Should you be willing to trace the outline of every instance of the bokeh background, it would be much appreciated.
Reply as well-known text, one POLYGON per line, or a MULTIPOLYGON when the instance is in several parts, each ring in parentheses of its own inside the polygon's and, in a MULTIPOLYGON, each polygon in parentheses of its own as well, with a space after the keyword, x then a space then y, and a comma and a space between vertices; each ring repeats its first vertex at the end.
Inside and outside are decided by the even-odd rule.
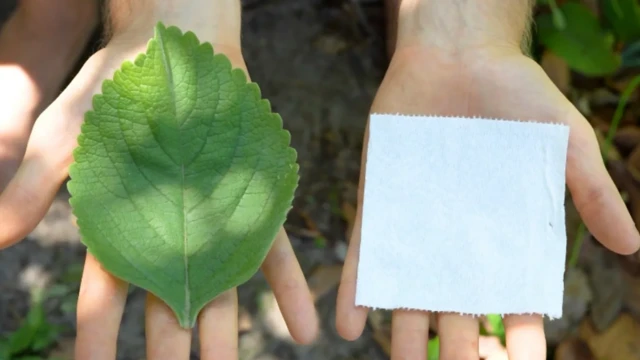
MULTIPOLYGON (((369 108, 388 62, 385 46, 385 16, 383 0, 243 0, 243 51, 251 76, 284 119, 285 126, 292 134, 292 145, 298 150, 302 179, 286 226, 313 292, 322 321, 322 334, 312 346, 296 346, 289 336, 273 296, 260 273, 240 288, 240 359, 369 360, 388 359, 390 346, 390 315, 384 311, 372 312, 362 338, 350 343, 339 338, 334 327, 336 290, 354 216, 363 132, 369 108)), ((599 136, 608 168, 636 221, 640 224, 640 104, 636 88, 640 82, 640 6, 637 0, 544 0, 536 6, 532 54, 555 83, 589 120, 599 136)), ((0 348, 14 353, 9 359, 72 359, 77 295, 85 250, 72 223, 67 191, 64 186, 43 221, 24 241, 0 253, 0 348)), ((640 255, 618 256, 602 248, 583 228, 568 197, 567 202, 568 242, 564 318, 545 322, 550 359, 573 360, 607 359, 640 360, 640 255)), ((119 360, 144 360, 143 290, 131 289, 119 340, 119 360)), ((481 352, 484 359, 503 359, 504 332, 499 317, 490 316, 482 320, 481 352)), ((17 0, 0 1, 0 26, 11 15, 17 0)), ((100 46, 97 34, 86 48, 77 68, 100 46)), ((437 328, 433 327, 430 351, 424 358, 437 359, 437 328)), ((191 358, 199 358, 195 349, 191 358)))

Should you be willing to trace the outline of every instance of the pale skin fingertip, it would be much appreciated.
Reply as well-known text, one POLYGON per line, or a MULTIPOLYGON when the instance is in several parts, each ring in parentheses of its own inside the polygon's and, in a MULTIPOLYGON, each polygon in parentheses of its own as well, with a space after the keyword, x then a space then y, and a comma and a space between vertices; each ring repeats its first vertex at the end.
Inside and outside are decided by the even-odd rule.
POLYGON ((572 104, 567 104, 567 116, 571 129, 567 154, 566 173, 566 180, 575 206, 588 229, 598 241, 612 251, 621 254, 633 254, 640 246, 640 237, 634 221, 627 208, 603 161, 601 151, 596 134, 593 128, 576 108, 572 104))
POLYGON ((113 276, 103 269, 99 262, 88 252, 86 259, 81 282, 77 308, 77 334, 75 346, 75 359, 113 360, 116 356, 116 346, 119 329, 126 301, 128 285, 123 281, 113 276))
POLYGON ((61 181, 51 178, 40 164, 26 160, 20 167, 15 176, 6 188, 0 194, 0 250, 10 246, 23 239, 37 226, 48 210, 58 191, 61 181))
POLYGON ((342 317, 343 320, 339 320, 342 318, 339 316, 337 318, 336 325, 336 329, 338 333, 344 340, 351 341, 355 341, 359 339, 363 332, 366 322, 366 316, 368 312, 367 310, 363 310, 365 319, 364 321, 360 321, 360 316, 346 317, 342 317), (352 319, 350 323, 348 319, 352 319))
POLYGON ((429 312, 417 311, 395 310, 392 315, 392 323, 391 336, 392 340, 391 347, 391 359, 424 359, 427 353, 427 344, 429 332, 429 312))
POLYGON ((237 289, 235 288, 223 293, 206 306, 201 312, 198 318, 198 322, 200 343, 200 355, 202 360, 207 360, 228 359, 232 360, 238 358, 238 302, 237 289))
POLYGON ((148 292, 145 309, 145 321, 146 351, 148 359, 159 360, 188 360, 190 355, 191 343, 191 329, 185 329, 180 326, 176 317, 172 310, 161 300, 151 293, 148 292))
POLYGON ((361 335, 365 326, 369 308, 356 306, 355 301, 356 294, 357 268, 359 257, 358 253, 360 240, 359 221, 357 218, 343 268, 337 296, 336 313, 336 330, 340 336, 349 341, 356 341, 361 335))
POLYGON ((452 359, 477 359, 479 355, 479 322, 477 318, 472 316, 461 315, 454 313, 438 313, 438 333, 440 337, 440 358, 445 360, 452 359))
POLYGON ((309 289, 307 282, 285 230, 281 228, 262 266, 262 270, 267 281, 273 290, 276 300, 292 337, 298 344, 308 344, 314 341, 319 331, 319 323, 313 298, 309 289))
POLYGON ((509 315, 504 317, 503 322, 505 327, 507 350, 509 359, 514 360, 542 360, 546 359, 546 341, 542 316, 538 315, 509 315))
POLYGON ((365 326, 369 309, 365 307, 355 306, 355 282, 350 285, 343 271, 343 277, 339 286, 337 298, 336 315, 336 330, 341 337, 348 341, 355 341, 361 336, 365 326))
POLYGON ((310 345, 314 343, 318 337, 320 333, 319 319, 314 305, 312 309, 306 312, 305 313, 307 318, 299 323, 303 324, 307 324, 300 328, 296 331, 291 331, 291 335, 293 339, 297 344, 304 345, 310 345))

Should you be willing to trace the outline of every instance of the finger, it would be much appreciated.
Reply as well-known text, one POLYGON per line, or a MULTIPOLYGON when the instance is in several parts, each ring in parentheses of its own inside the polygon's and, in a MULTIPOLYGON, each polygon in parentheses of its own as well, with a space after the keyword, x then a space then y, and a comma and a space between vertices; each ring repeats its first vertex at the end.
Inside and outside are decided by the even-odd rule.
POLYGON ((29 140, 24 160, 14 176, 0 195, 0 249, 7 247, 22 239, 34 229, 48 210, 60 186, 67 177, 69 165, 72 161, 72 152, 77 143, 76 138, 79 133, 84 114, 91 106, 92 95, 99 90, 99 84, 94 84, 104 60, 104 53, 93 56, 83 67, 79 73, 53 104, 46 109, 38 119, 29 140))
POLYGON ((54 199, 63 179, 52 175, 43 164, 47 160, 39 157, 23 162, 13 179, 0 195, 0 249, 5 248, 21 240, 33 230, 44 216, 54 199))
POLYGON ((350 242, 344 264, 340 283, 337 296, 336 321, 336 327, 339 334, 344 338, 351 341, 355 340, 362 334, 366 321, 368 312, 368 308, 364 307, 357 307, 355 304, 357 277, 357 268, 359 260, 359 256, 361 232, 361 225, 360 210, 358 210, 358 214, 355 221, 350 242))
POLYGON ((236 287, 220 295, 205 307, 201 312, 198 320, 200 344, 200 356, 202 360, 238 360, 238 300, 236 287))
POLYGON ((191 339, 191 330, 182 328, 179 324, 175 315, 171 309, 161 300, 152 294, 148 293, 146 303, 145 316, 146 351, 148 359, 157 360, 188 360, 190 355, 191 339))
POLYGON ((262 266, 262 270, 273 291, 287 326, 294 340, 302 344, 308 344, 314 340, 318 332, 318 320, 313 300, 305 278, 294 252, 285 230, 281 228, 277 235, 273 245, 262 266))
POLYGON ((427 353, 427 343, 429 332, 429 313, 421 311, 416 311, 394 310, 392 316, 392 326, 391 335, 392 339, 391 348, 391 360, 402 359, 424 359, 427 353))
POLYGON ((546 359, 546 341, 544 333, 543 320, 541 316, 533 315, 534 316, 522 315, 511 315, 505 317, 503 322, 505 326, 508 357, 511 360, 542 360, 546 359))
POLYGON ((632 254, 640 248, 640 236, 632 219, 623 201, 604 164, 595 134, 591 126, 584 120, 582 121, 572 121, 572 125, 567 158, 567 167, 566 171, 567 181, 575 205, 590 232, 604 245, 612 251, 623 254, 632 254))
POLYGON ((119 328, 126 301, 128 285, 123 281, 115 277, 103 269, 99 263, 91 254, 87 253, 80 287, 77 310, 77 335, 75 347, 75 359, 112 360, 116 358, 116 347, 119 328))
MULTIPOLYGON (((0 119, 0 192, 6 186, 14 172, 20 164, 26 148, 29 135, 36 116, 35 111, 38 95, 37 86, 26 71, 20 65, 6 64, 0 64, 0 78, 2 82, 0 86, 0 106, 3 110, 2 119, 0 119)), ((8 50, 3 48, 2 35, 0 31, 0 59, 2 56, 2 52, 8 50)))
POLYGON ((440 341, 440 360, 470 359, 479 359, 479 354, 478 340, 479 334, 479 320, 475 317, 449 313, 438 314, 438 326, 440 341))

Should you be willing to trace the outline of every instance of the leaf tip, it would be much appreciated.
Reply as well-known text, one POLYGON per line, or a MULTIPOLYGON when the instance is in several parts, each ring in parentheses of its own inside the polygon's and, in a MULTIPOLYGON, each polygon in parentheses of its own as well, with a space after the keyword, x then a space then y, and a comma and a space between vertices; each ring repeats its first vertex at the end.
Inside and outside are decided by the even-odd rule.
POLYGON ((158 21, 155 26, 154 29, 154 37, 156 38, 164 32, 166 31, 166 27, 162 21, 158 21))
MULTIPOLYGON (((233 78, 237 81, 241 83, 247 83, 247 78, 245 72, 241 69, 237 68, 233 68, 231 71, 232 75, 233 78)), ((255 95, 257 90, 257 93, 259 97, 260 95, 260 91, 256 83, 248 83, 250 94, 255 95)))

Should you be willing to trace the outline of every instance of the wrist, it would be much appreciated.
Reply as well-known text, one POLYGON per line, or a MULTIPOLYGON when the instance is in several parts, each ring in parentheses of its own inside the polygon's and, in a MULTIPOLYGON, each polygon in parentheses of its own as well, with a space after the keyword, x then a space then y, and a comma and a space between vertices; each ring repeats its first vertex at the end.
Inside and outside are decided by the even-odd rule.
POLYGON ((532 7, 532 0, 464 0, 399 0, 397 40, 396 48, 417 46, 437 49, 442 52, 453 54, 473 52, 486 49, 502 49, 501 51, 515 50, 520 52, 527 47, 529 26, 532 7))
POLYGON ((184 32, 193 31, 201 41, 230 48, 240 49, 241 10, 240 0, 109 0, 108 11, 108 35, 112 41, 117 41, 123 43, 146 43, 153 35, 153 30, 158 21, 163 22, 165 26, 177 26, 184 32))

